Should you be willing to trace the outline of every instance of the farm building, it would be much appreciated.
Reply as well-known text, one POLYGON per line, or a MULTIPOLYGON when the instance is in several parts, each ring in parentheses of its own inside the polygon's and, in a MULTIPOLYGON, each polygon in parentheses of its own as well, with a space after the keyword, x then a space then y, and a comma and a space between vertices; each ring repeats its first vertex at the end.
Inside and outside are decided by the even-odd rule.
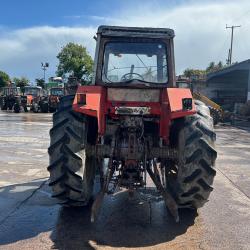
POLYGON ((246 103, 250 98, 250 59, 245 61, 243 61, 232 65, 215 72, 208 74, 204 88, 202 88, 201 92, 219 104, 225 106, 229 106, 233 107, 235 103, 246 103))

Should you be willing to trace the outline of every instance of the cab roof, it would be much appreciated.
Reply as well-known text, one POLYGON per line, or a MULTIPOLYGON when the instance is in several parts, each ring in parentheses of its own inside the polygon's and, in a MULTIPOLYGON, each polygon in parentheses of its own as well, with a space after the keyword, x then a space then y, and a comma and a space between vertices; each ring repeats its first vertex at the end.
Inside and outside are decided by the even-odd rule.
POLYGON ((25 86, 25 88, 32 88, 35 89, 33 88, 38 89, 42 89, 42 87, 38 86, 25 86))
POLYGON ((8 86, 6 87, 1 88, 4 89, 15 89, 13 88, 17 89, 20 89, 20 87, 12 86, 8 86))
POLYGON ((112 26, 100 26, 99 25, 97 34, 102 35, 100 36, 119 37, 135 37, 154 38, 171 38, 175 37, 174 30, 167 28, 158 28, 138 27, 132 27, 112 26))

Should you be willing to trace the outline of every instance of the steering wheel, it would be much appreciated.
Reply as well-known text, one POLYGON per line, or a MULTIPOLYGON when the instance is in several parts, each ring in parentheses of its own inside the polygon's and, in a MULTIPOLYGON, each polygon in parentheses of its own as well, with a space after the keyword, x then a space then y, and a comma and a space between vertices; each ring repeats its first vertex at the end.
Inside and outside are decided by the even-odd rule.
POLYGON ((121 78, 121 81, 125 81, 130 80, 132 79, 132 75, 135 75, 139 77, 140 79, 138 80, 142 79, 140 80, 144 80, 143 76, 137 73, 128 73, 124 74, 121 78))

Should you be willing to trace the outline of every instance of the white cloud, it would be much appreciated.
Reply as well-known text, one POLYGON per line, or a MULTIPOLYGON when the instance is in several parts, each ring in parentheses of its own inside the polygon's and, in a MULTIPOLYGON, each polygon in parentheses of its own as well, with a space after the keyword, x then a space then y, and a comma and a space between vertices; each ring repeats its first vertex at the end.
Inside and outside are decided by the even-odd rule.
POLYGON ((33 80, 43 75, 41 69, 41 62, 49 61, 50 65, 47 74, 49 76, 54 75, 57 62, 56 56, 60 50, 62 46, 69 42, 73 42, 83 44, 86 46, 88 51, 93 55, 94 53, 95 43, 93 39, 96 29, 91 27, 87 28, 59 27, 49 27, 46 26, 42 27, 36 27, 11 31, 10 32, 6 31, 4 33, 0 38, 0 69, 5 71, 12 76, 26 76, 33 80))
POLYGON ((250 1, 231 1, 203 2, 199 1, 199 3, 191 1, 171 9, 157 6, 143 6, 122 14, 121 20, 118 24, 132 26, 170 27, 174 29, 176 34, 175 41, 175 46, 176 68, 178 73, 182 72, 185 68, 190 67, 203 68, 207 66, 210 61, 217 61, 221 60, 225 62, 230 44, 230 31, 225 28, 227 23, 229 25, 242 24, 241 28, 235 30, 235 35, 233 53, 233 57, 234 61, 239 61, 249 59, 250 55, 250 47, 248 41, 250 41, 250 1))
MULTIPOLYGON (((199 1, 188 1, 174 7, 155 5, 155 1, 149 5, 131 6, 108 18, 100 16, 93 16, 88 18, 93 20, 94 25, 101 23, 113 25, 134 26, 169 27, 174 29, 176 34, 175 43, 176 67, 178 73, 188 67, 205 68, 210 61, 225 61, 230 42, 230 31, 225 29, 226 24, 230 25, 235 24, 242 24, 241 28, 235 30, 235 35, 233 57, 234 61, 239 61, 250 58, 250 48, 249 44, 250 38, 250 2, 245 0, 239 1, 219 1, 215 2, 199 1)), ((0 69, 6 71, 13 76, 17 76, 26 75, 32 79, 43 76, 39 65, 41 61, 48 61, 52 64, 47 75, 54 75, 57 61, 56 56, 62 46, 71 41, 84 44, 92 55, 94 54, 95 41, 92 39, 97 27, 34 27, 27 29, 9 31, 5 28, 1 26, 0 45, 0 69)), ((80 20, 82 16, 78 16, 75 21, 80 20)))

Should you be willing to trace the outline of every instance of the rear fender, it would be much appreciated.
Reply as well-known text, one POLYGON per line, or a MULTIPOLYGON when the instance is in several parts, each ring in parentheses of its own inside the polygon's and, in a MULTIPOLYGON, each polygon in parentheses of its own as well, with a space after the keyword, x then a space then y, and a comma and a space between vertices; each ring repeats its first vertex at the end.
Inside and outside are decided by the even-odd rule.
POLYGON ((73 110, 77 112, 83 113, 90 116, 96 117, 98 122, 98 134, 103 135, 104 135, 105 131, 105 127, 106 123, 105 122, 106 100, 106 88, 99 86, 79 86, 77 90, 73 104, 73 110), (82 102, 79 102, 79 98, 82 98, 82 102))
POLYGON ((166 88, 162 93, 161 109, 160 124, 160 137, 167 143, 169 143, 169 137, 171 124, 172 120, 194 114, 196 113, 194 103, 190 89, 178 88, 166 88), (192 104, 190 108, 186 110, 183 106, 183 100, 185 100, 186 99, 191 99, 192 104))
POLYGON ((178 88, 168 88, 166 89, 167 95, 167 100, 169 103, 170 115, 170 120, 194 114, 196 113, 196 111, 192 95, 190 89, 178 88), (192 105, 190 109, 185 109, 183 106, 183 99, 191 99, 192 101, 192 105))

